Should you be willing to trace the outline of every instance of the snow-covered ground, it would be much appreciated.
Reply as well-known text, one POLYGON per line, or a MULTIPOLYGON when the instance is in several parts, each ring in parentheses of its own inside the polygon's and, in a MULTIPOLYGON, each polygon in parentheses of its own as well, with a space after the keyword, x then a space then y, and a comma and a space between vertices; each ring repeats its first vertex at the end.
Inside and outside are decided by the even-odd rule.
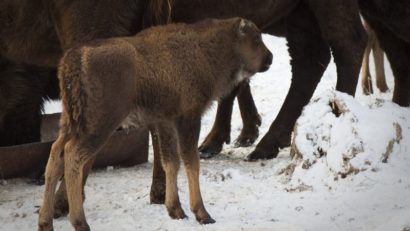
MULTIPOLYGON (((183 207, 189 218, 184 220, 170 220, 163 205, 149 205, 149 190, 151 181, 152 155, 148 163, 129 168, 117 169, 109 168, 92 172, 86 186, 85 210, 87 219, 93 230, 225 230, 394 230, 401 231, 410 230, 410 108, 400 108, 388 102, 392 93, 363 96, 359 87, 355 99, 329 91, 335 88, 336 78, 335 65, 331 63, 313 97, 320 98, 308 107, 299 121, 300 125, 295 144, 300 159, 291 159, 290 148, 283 149, 276 159, 250 163, 242 160, 254 147, 234 148, 232 144, 224 146, 223 153, 214 159, 201 161, 200 183, 206 208, 217 222, 211 225, 200 226, 189 211, 187 182, 184 171, 180 171, 179 181, 180 199, 183 207), (327 101, 336 98, 346 104, 352 112, 333 117, 327 101), (343 177, 339 174, 347 161, 360 169, 343 177), (386 163, 382 162, 380 150, 384 151, 392 139, 391 150, 386 163), (401 138, 397 138, 395 124, 400 124, 401 138), (311 160, 310 167, 302 166, 305 160, 311 160), (350 144, 363 148, 348 149, 350 144), (386 99, 385 104, 376 99, 386 99)), ((254 97, 263 121, 260 130, 261 135, 265 134, 279 110, 288 90, 291 73, 285 39, 264 36, 265 41, 274 55, 273 65, 268 72, 255 76, 251 84, 254 97)), ((0 230, 35 230, 37 222, 36 206, 41 205, 43 188, 26 184, 25 179, 11 179, 0 184, 0 230)), ((216 107, 214 107, 203 117, 201 141, 212 126, 216 107)), ((238 136, 241 126, 240 114, 235 104, 232 126, 232 140, 238 136)), ((72 230, 69 220, 65 216, 54 221, 54 230, 72 230)), ((390 68, 386 66, 389 88, 393 88, 393 80, 390 68)), ((46 108, 50 112, 56 109, 56 104, 51 104, 46 108)))

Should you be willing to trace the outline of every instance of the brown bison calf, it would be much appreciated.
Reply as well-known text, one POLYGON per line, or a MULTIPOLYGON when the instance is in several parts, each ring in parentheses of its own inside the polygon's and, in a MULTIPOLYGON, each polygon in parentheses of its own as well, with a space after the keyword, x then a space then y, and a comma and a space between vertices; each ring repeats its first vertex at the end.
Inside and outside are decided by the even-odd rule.
POLYGON ((70 219, 76 230, 90 230, 84 215, 82 191, 85 180, 97 152, 114 130, 120 126, 136 126, 143 125, 153 127, 160 144, 161 162, 166 174, 166 197, 165 202, 169 215, 176 220, 186 217, 180 205, 177 189, 177 175, 181 157, 186 169, 189 185, 190 207, 196 218, 202 224, 215 222, 204 208, 199 186, 199 158, 197 149, 201 116, 212 100, 220 98, 230 92, 236 84, 258 72, 266 71, 272 62, 272 55, 263 43, 259 29, 252 22, 237 18, 225 20, 208 20, 191 25, 177 24, 148 29, 135 36, 95 41, 83 46, 71 49, 62 58, 59 68, 59 77, 63 109, 60 125, 60 133, 52 148, 46 170, 46 179, 43 205, 39 217, 39 230, 51 230, 56 185, 64 173, 68 195, 70 219))

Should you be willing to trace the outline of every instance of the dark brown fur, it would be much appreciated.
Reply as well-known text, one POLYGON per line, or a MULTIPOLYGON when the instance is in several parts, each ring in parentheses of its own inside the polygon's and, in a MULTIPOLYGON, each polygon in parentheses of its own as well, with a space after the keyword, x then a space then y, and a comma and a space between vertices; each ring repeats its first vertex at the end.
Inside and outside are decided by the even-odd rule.
POLYGON ((52 230, 53 208, 56 184, 63 173, 63 169, 68 196, 70 219, 76 230, 89 230, 83 210, 83 182, 98 150, 119 125, 146 125, 154 127, 153 131, 158 138, 159 152, 166 179, 166 189, 165 204, 171 217, 175 219, 181 219, 185 217, 178 198, 177 175, 181 156, 187 172, 190 197, 190 207, 198 221, 202 224, 215 222, 205 210, 199 188, 199 156, 197 150, 201 115, 211 102, 229 93, 235 85, 258 72, 267 70, 272 60, 272 56, 263 43, 259 29, 252 22, 237 18, 223 20, 210 20, 192 25, 176 24, 148 29, 133 37, 99 40, 68 51, 61 60, 59 71, 60 86, 63 108, 59 137, 53 145, 46 171, 44 202, 39 214, 39 230, 52 230))
POLYGON ((363 16, 375 32, 382 48, 384 50, 389 61, 395 78, 395 84, 392 101, 402 106, 410 106, 410 22, 410 2, 405 0, 388 1, 378 0, 359 0, 360 9, 363 16))
MULTIPOLYGON (((336 89, 354 95, 366 40, 366 36, 361 23, 356 0, 341 1, 335 0, 305 0, 301 1, 275 0, 252 1, 242 0, 237 1, 219 0, 202 1, 198 0, 176 0, 173 9, 173 21, 193 22, 205 17, 223 18, 236 15, 250 19, 256 23, 264 32, 287 37, 293 73, 291 87, 280 112, 267 133, 248 157, 249 160, 275 158, 280 148, 288 146, 292 129, 303 107, 309 100, 330 60, 331 51, 337 66, 338 78, 336 89)), ((249 86, 246 82, 228 97, 222 100, 218 108, 216 121, 211 131, 200 148, 206 158, 220 152, 224 142, 230 142, 230 120, 234 98, 238 93, 238 100, 244 122, 244 126, 237 143, 241 146, 248 146, 254 142, 258 136, 258 127, 261 122, 251 95, 249 86)))
POLYGON ((39 141, 40 118, 42 105, 45 98, 50 97, 57 100, 58 96, 54 73, 50 75, 53 81, 49 81, 49 76, 44 76, 44 72, 55 73, 55 69, 64 49, 88 41, 98 38, 133 35, 145 27, 167 22, 169 18, 168 6, 167 1, 159 0, 109 0, 105 1, 93 0, 42 0, 38 1, 24 0, 5 0, 0 2, 0 121, 6 121, 0 127, 0 146, 4 146, 39 141), (14 89, 12 93, 5 90, 5 88, 14 89), (24 81, 22 81, 20 76, 24 76, 24 81))
MULTIPOLYGON (((252 0, 211 0, 207 1, 197 0, 171 0, 172 21, 192 22, 209 17, 222 18, 240 16, 253 20, 264 32, 276 35, 286 36, 292 61, 292 83, 287 97, 276 119, 249 159, 268 158, 276 157, 279 148, 289 145, 292 128, 304 105, 308 102, 330 59, 330 48, 333 53, 338 71, 337 89, 354 95, 354 92, 366 39, 357 10, 356 0, 264 0, 256 2, 252 0)), ((40 1, 20 0, 5 0, 0 2, 0 60, 54 67, 63 50, 73 45, 100 38, 130 35, 139 31, 146 22, 156 24, 150 20, 162 14, 162 20, 167 21, 169 16, 168 1, 156 0, 154 6, 147 10, 147 0, 114 0, 110 1, 90 0, 44 0, 40 1)), ((224 142, 229 141, 231 108, 237 93, 244 126, 237 143, 244 146, 249 145, 258 137, 258 127, 261 121, 250 93, 249 85, 245 82, 226 98, 221 100, 215 125, 202 146, 202 151, 213 153, 220 151, 224 142)), ((163 173, 160 167, 155 168, 151 197, 151 202, 163 202, 164 194, 160 189, 164 188, 163 173)), ((0 132, 0 140, 9 136, 10 131, 0 132)), ((9 124, 18 124, 22 122, 12 116, 9 124)), ((20 84, 9 78, 5 84, 15 85, 20 84)), ((7 74, 0 70, 0 79, 7 74)), ((3 101, 9 101, 11 96, 7 96, 3 101)), ((15 130, 18 135, 24 130, 15 130)), ((35 98, 39 96, 30 92, 35 98)), ((11 114, 8 110, 4 114, 11 114)), ((0 105, 1 111, 4 105, 0 105)), ((155 157, 155 163, 159 162, 155 157)))

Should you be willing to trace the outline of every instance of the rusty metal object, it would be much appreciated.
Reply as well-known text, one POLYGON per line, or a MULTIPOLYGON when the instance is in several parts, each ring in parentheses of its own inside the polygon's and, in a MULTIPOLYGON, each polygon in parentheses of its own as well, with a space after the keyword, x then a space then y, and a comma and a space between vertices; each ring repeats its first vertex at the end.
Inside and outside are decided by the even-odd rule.
MULTIPOLYGON (((58 133, 58 126, 59 114, 43 115, 42 138, 42 142, 38 142, 20 145, 5 147, 0 147, 0 179, 2 179, 25 176, 30 173, 45 165, 48 159, 51 146, 58 133)), ((98 168, 109 166, 132 166, 146 162, 148 158, 148 133, 147 129, 131 129, 127 131, 123 130, 119 130, 114 133, 99 152, 93 167, 98 168)))

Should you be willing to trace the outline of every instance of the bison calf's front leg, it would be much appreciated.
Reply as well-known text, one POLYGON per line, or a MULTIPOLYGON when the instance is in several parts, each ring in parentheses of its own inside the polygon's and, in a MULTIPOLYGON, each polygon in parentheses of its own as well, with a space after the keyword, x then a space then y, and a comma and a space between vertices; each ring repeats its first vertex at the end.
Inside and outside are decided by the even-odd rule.
POLYGON ((165 204, 168 211, 169 216, 174 219, 183 219, 187 217, 181 207, 178 194, 177 181, 178 172, 180 165, 180 159, 178 154, 177 139, 175 128, 173 125, 158 125, 157 128, 160 147, 161 159, 162 164, 165 174, 166 183, 165 200, 165 204))
POLYGON ((187 175, 188 179, 189 188, 190 204, 191 211, 195 214, 196 220, 201 224, 206 224, 215 223, 215 221, 209 214, 206 210, 204 206, 200 190, 199 181, 199 155, 197 149, 196 149, 198 142, 200 127, 200 117, 196 117, 198 118, 181 119, 178 124, 178 131, 181 156, 183 160, 187 175))

